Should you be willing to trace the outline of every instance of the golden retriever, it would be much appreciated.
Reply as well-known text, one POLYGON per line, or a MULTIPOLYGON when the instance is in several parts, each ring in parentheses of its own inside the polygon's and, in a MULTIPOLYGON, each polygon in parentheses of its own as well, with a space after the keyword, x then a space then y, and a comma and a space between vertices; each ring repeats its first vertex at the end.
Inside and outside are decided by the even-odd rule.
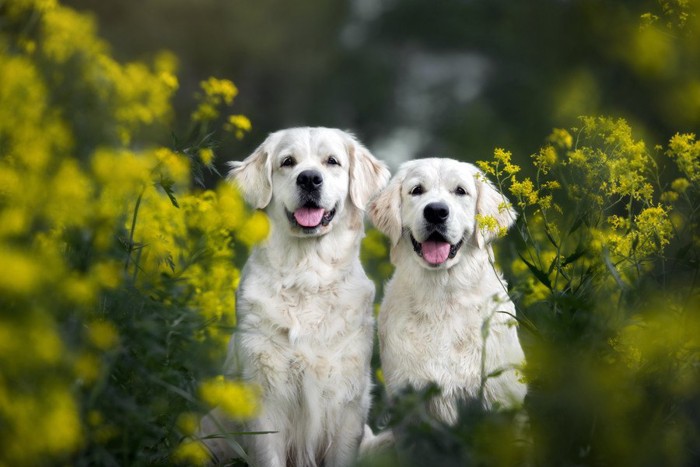
POLYGON ((436 382, 442 393, 429 402, 429 411, 448 424, 457 420, 459 402, 477 399, 486 408, 520 405, 526 393, 526 385, 519 380, 516 368, 525 361, 514 320, 515 308, 508 296, 506 283, 494 267, 490 242, 497 236, 496 232, 479 228, 476 215, 489 216, 505 229, 514 223, 515 213, 503 195, 496 190, 473 165, 449 159, 431 158, 405 162, 385 189, 370 203, 369 214, 373 222, 392 241, 391 260, 397 269, 387 285, 378 320, 378 329, 382 368, 389 396, 408 386, 419 389, 436 382))
MULTIPOLYGON (((232 378, 242 378, 262 388, 261 410, 255 419, 245 425, 243 430, 274 433, 243 437, 253 466, 347 466, 355 460, 370 405, 370 361, 373 343, 374 323, 373 313, 374 285, 366 276, 359 259, 360 242, 364 234, 364 210, 370 198, 386 185, 389 175, 388 169, 351 135, 338 129, 320 128, 292 128, 272 133, 246 160, 234 164, 229 176, 253 207, 266 210, 271 223, 271 231, 267 240, 253 250, 244 267, 237 297, 237 327, 230 344, 225 373, 232 378)), ((200 436, 210 435, 232 426, 218 410, 202 420, 200 436)), ((236 455, 230 444, 224 439, 207 439, 206 443, 216 460, 221 461, 236 455)))

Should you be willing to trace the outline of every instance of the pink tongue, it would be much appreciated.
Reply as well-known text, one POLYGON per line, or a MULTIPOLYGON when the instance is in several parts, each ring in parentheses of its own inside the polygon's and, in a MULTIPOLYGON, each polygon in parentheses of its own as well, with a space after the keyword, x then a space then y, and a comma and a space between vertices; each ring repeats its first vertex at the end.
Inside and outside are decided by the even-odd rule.
POLYGON ((318 226, 321 222, 324 213, 324 209, 320 208, 299 208, 294 213, 294 217, 299 225, 303 227, 314 227, 318 226))
POLYGON ((427 262, 433 264, 440 264, 445 262, 448 258, 450 251, 450 244, 446 242, 427 241, 421 244, 423 257, 427 262))

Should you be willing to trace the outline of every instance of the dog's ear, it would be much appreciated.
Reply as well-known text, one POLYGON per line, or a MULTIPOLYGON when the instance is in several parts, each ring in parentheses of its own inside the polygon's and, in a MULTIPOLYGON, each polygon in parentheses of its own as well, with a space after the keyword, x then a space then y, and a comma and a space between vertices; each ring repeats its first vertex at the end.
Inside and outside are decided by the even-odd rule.
POLYGON ((271 135, 248 157, 242 161, 234 161, 227 163, 231 168, 227 176, 227 180, 235 184, 241 191, 247 202, 256 209, 264 209, 270 203, 272 195, 272 167, 269 155, 271 148, 271 135))
POLYGON ((482 172, 478 171, 475 175, 475 179, 477 188, 477 197, 476 212, 478 215, 492 218, 498 223, 498 228, 494 229, 482 229, 477 225, 475 232, 476 242, 479 248, 483 248, 497 237, 500 229, 509 229, 515 222, 517 215, 511 204, 505 196, 495 188, 489 180, 485 178, 482 172))
POLYGON ((356 208, 364 210, 371 197, 378 193, 381 189, 385 187, 390 177, 390 173, 386 165, 374 157, 367 148, 362 145, 357 139, 348 133, 342 132, 345 139, 350 163, 349 172, 350 170, 349 192, 351 201, 356 208))
POLYGON ((393 246, 399 243, 402 232, 401 209, 401 194, 402 178, 396 176, 390 180, 386 188, 382 191, 370 202, 368 210, 370 220, 381 232, 388 236, 393 246))

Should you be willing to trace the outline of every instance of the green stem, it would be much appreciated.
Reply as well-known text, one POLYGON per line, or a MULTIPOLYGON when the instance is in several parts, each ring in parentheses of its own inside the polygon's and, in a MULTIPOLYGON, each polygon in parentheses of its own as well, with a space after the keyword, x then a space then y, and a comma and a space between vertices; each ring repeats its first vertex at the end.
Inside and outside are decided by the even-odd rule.
POLYGON ((133 215, 127 248, 128 248, 127 254, 127 258, 125 264, 125 271, 128 271, 129 264, 131 259, 131 256, 134 250, 134 235, 136 222, 139 210, 143 195, 145 191, 145 187, 144 187, 138 197, 135 206, 133 215))

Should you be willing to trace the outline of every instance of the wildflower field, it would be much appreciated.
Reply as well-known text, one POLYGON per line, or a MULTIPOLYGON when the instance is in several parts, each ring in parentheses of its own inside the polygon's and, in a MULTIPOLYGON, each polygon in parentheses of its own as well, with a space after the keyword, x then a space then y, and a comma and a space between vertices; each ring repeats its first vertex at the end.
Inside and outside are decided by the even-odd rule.
MULTIPOLYGON (((232 112, 238 90, 229 79, 206 78, 192 101, 189 127, 175 132, 172 99, 178 88, 177 57, 165 51, 146 61, 120 63, 96 33, 94 19, 51 0, 0 0, 0 466, 49 465, 201 465, 206 455, 194 436, 199 417, 217 404, 237 420, 253 416, 258 406, 256 389, 220 376, 228 339, 235 326, 235 292, 242 265, 251 247, 265 238, 269 229, 265 215, 247 208, 236 190, 222 180, 216 168, 222 133, 241 139, 252 129, 249 119, 232 112)), ((587 115, 573 128, 557 128, 542 137, 542 148, 530 157, 500 149, 477 164, 511 201, 520 215, 516 227, 496 243, 496 262, 509 282, 528 364, 520 371, 530 390, 523 408, 487 414, 476 405, 465 405, 460 424, 451 428, 427 417, 421 404, 432 392, 412 393, 390 404, 382 390, 381 369, 376 358, 375 400, 370 422, 375 429, 402 428, 410 444, 409 456, 386 454, 362 462, 367 465, 700 465, 700 141, 695 131, 680 131, 664 141, 650 141, 623 118, 587 115), (517 422, 525 413, 529 427, 525 436, 517 422)), ((698 16, 683 15, 685 2, 661 2, 670 8, 671 27, 652 15, 642 18, 639 41, 670 31, 680 45, 665 52, 699 69, 700 49, 682 30, 700 26, 698 16)), ((382 284, 391 274, 386 239, 370 228, 363 243, 362 259, 381 296, 382 284)), ((481 218, 480 229, 500 229, 490 218, 481 218)), ((638 54, 639 67, 655 66, 638 54)), ((690 90, 685 100, 698 99, 690 90)))

